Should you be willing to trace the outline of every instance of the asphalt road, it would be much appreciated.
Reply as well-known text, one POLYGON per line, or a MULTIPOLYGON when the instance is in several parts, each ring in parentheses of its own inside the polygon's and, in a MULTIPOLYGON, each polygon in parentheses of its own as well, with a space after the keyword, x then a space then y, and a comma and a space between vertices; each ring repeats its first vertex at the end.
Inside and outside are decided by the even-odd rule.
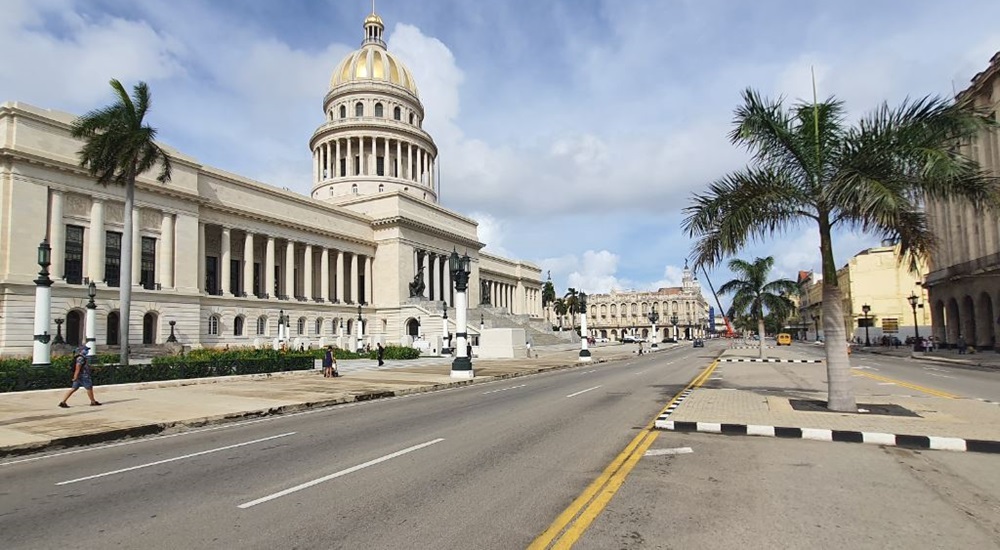
POLYGON ((584 490, 678 391, 711 362, 721 345, 704 348, 683 347, 614 363, 587 366, 505 381, 275 417, 111 445, 6 461, 0 468, 0 548, 524 548, 584 490))

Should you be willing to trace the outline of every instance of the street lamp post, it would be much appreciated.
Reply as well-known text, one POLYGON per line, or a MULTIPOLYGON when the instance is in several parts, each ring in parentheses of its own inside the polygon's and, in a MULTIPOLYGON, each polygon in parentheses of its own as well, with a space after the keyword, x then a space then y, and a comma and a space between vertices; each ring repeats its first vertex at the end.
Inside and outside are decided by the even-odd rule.
POLYGON ((91 357, 96 356, 96 331, 97 319, 95 298, 97 293, 95 282, 91 281, 88 286, 88 296, 89 300, 86 307, 85 334, 86 345, 89 347, 88 356, 91 357))
POLYGON ((660 339, 658 337, 656 324, 659 319, 659 316, 655 309, 648 314, 648 319, 650 320, 652 327, 651 338, 651 342, 650 349, 658 349, 658 343, 660 339))
POLYGON ((167 343, 176 343, 177 339, 175 335, 175 329, 176 321, 174 320, 169 321, 170 331, 170 335, 168 336, 167 343))
POLYGON ((578 306, 580 314, 581 332, 581 349, 579 353, 579 361, 584 362, 588 362, 592 360, 591 353, 588 348, 589 342, 586 320, 587 296, 585 292, 579 292, 578 297, 578 306))
POLYGON ((677 330, 678 318, 676 314, 671 314, 670 321, 673 327, 672 334, 672 338, 676 344, 678 339, 677 330))
POLYGON ((471 273, 471 261, 467 253, 460 257, 454 249, 449 258, 449 268, 455 285, 456 331, 456 356, 452 364, 451 377, 468 379, 475 378, 471 360, 468 353, 467 334, 468 280, 471 273))
POLYGON ((863 315, 864 313, 865 331, 865 345, 866 347, 870 346, 869 331, 869 313, 871 308, 867 303, 862 306, 863 315))
POLYGON ((450 339, 448 326, 447 305, 447 301, 442 301, 443 314, 442 318, 443 322, 442 333, 442 354, 450 354, 450 339))
POLYGON ((907 299, 910 303, 913 314, 915 335, 914 347, 914 351, 922 351, 920 340, 919 330, 916 310, 918 306, 923 307, 923 304, 918 304, 920 298, 911 291, 911 295, 907 299))
POLYGON ((811 317, 815 325, 816 334, 815 339, 816 342, 820 341, 819 330, 819 321, 820 317, 812 313, 811 317))
POLYGON ((51 337, 48 332, 51 316, 51 287, 53 283, 49 276, 48 268, 51 258, 51 248, 46 237, 39 245, 37 251, 37 263, 41 268, 35 281, 36 289, 34 319, 33 352, 32 362, 34 366, 42 367, 51 365, 51 352, 50 343, 51 337))
MULTIPOLYGON (((359 303, 358 307, 357 340, 357 346, 356 351, 360 352, 363 348, 364 327, 364 323, 362 315, 362 307, 359 303)), ((418 336, 419 334, 419 327, 418 329, 418 336)), ((419 326, 419 320, 418 322, 418 328, 419 326)))
POLYGON ((279 344, 285 341, 285 318, 284 314, 283 309, 279 309, 278 328, 278 338, 279 344))

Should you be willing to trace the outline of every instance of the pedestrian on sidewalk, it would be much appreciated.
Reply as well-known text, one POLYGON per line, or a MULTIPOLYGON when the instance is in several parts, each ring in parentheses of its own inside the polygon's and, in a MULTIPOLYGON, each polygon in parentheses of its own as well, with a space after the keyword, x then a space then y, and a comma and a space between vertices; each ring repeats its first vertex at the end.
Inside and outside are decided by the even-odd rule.
POLYGON ((384 366, 384 348, 380 341, 377 345, 376 354, 376 358, 378 362, 378 366, 384 366))
POLYGON ((58 406, 62 408, 69 408, 67 401, 80 387, 84 387, 90 400, 92 406, 98 406, 103 405, 94 398, 93 385, 91 377, 91 368, 88 357, 89 347, 85 345, 80 345, 74 352, 73 366, 72 387, 65 395, 63 399, 58 406))
POLYGON ((960 335, 957 340, 958 354, 966 354, 967 350, 967 345, 966 341, 964 337, 960 335))
POLYGON ((335 361, 332 345, 327 347, 324 353, 323 362, 323 377, 333 377, 333 368, 335 361))

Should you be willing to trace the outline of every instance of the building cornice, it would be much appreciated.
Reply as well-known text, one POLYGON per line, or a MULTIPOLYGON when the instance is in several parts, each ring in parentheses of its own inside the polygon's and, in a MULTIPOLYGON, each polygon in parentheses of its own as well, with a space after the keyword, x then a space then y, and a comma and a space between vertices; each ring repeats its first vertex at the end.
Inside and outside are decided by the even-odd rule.
POLYGON ((376 230, 381 230, 398 227, 418 230, 424 233, 444 238, 458 245, 462 245, 477 251, 482 248, 485 244, 473 239, 455 234, 427 224, 399 215, 376 219, 372 223, 372 227, 376 230))

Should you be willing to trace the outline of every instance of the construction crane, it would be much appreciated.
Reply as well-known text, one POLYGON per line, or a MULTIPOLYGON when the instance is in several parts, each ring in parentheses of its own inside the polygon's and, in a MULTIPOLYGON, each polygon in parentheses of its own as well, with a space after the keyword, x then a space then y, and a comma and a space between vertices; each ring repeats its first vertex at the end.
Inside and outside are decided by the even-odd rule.
POLYGON ((726 327, 725 337, 730 338, 735 337, 735 333, 729 320, 725 313, 718 296, 714 289, 706 270, 705 269, 704 264, 702 267, 703 273, 718 306, 720 314, 723 317, 726 327))

